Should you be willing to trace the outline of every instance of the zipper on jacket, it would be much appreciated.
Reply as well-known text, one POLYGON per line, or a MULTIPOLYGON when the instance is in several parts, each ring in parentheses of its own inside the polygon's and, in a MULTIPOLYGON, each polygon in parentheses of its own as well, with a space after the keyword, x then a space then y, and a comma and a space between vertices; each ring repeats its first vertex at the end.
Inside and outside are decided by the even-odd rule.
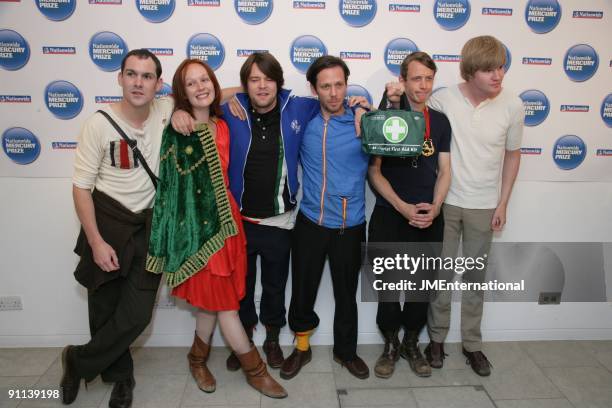
POLYGON ((324 197, 326 189, 326 141, 328 124, 328 120, 324 120, 324 129, 322 141, 322 182, 320 202, 320 216, 318 222, 319 225, 322 225, 323 220, 324 216, 324 197))
POLYGON ((347 212, 348 201, 347 197, 341 197, 342 199, 342 225, 339 233, 341 236, 344 232, 346 224, 347 212))

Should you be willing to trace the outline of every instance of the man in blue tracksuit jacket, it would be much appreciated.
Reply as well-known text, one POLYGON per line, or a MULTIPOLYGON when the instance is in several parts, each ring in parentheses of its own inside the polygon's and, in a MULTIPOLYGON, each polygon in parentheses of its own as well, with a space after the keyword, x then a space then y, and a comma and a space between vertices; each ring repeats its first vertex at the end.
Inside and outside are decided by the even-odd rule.
POLYGON ((365 241, 365 182, 369 156, 362 152, 361 143, 355 132, 354 115, 344 102, 347 89, 348 67, 340 58, 326 55, 313 62, 307 73, 307 78, 319 99, 321 110, 308 125, 302 141, 300 156, 303 173, 302 181, 303 195, 294 230, 292 253, 292 295, 289 313, 290 328, 296 332, 297 346, 281 367, 281 377, 288 379, 296 375, 311 358, 310 335, 320 322, 314 310, 314 305, 326 258, 329 258, 335 302, 334 327, 334 360, 346 367, 354 376, 363 379, 369 376, 369 368, 356 353, 357 337, 357 310, 356 295, 360 265, 360 243, 365 241))
MULTIPOLYGON (((292 96, 290 91, 282 88, 284 81, 282 68, 277 60, 269 53, 255 53, 247 58, 240 71, 241 85, 246 92, 235 95, 248 120, 242 120, 232 114, 227 104, 223 106, 224 113, 223 117, 230 129, 230 160, 228 174, 230 189, 241 210, 247 241, 248 264, 246 282, 246 293, 240 304, 239 316, 248 336, 252 338, 254 328, 258 322, 254 296, 257 276, 257 257, 260 256, 262 290, 259 319, 266 328, 266 338, 263 347, 269 366, 278 369, 284 360, 278 339, 280 329, 286 324, 285 291, 288 276, 291 245, 291 231, 294 225, 294 213, 298 188, 298 156, 303 134, 309 121, 319 112, 319 103, 316 99, 292 96)), ((228 370, 240 369, 240 363, 232 353, 227 361, 228 370)))

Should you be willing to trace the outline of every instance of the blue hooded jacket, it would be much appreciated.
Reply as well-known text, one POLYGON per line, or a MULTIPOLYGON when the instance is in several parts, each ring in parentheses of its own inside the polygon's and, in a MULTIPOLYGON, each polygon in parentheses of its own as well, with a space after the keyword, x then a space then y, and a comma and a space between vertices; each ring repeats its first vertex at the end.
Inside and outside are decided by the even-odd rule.
MULTIPOLYGON (((298 173, 298 157, 303 135, 308 123, 320 110, 319 100, 312 98, 292 96, 290 90, 281 89, 277 96, 277 102, 280 108, 281 136, 283 143, 287 172, 288 185, 291 203, 296 203, 296 196, 299 188, 298 173)), ((242 197, 244 190, 244 171, 252 139, 251 126, 252 117, 249 108, 249 99, 247 93, 240 93, 235 96, 247 115, 247 120, 243 121, 231 114, 226 103, 222 108, 224 113, 223 118, 227 123, 230 131, 230 159, 228 173, 230 190, 241 210, 242 208, 242 197)))
POLYGON ((365 223, 365 183, 369 156, 362 151, 361 139, 356 136, 353 111, 345 105, 345 111, 343 115, 332 116, 328 121, 319 113, 307 126, 300 152, 302 168, 303 195, 300 205, 300 211, 312 221, 328 228, 346 228, 365 223))

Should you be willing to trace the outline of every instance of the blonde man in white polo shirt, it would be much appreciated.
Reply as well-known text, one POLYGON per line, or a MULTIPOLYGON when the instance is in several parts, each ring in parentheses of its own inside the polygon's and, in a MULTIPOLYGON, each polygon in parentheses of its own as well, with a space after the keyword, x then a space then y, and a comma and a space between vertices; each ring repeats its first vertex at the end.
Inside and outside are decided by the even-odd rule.
MULTIPOLYGON (((451 185, 443 207, 445 221, 444 240, 442 257, 456 257, 461 236, 463 256, 475 258, 489 252, 493 231, 501 231, 506 223, 506 211, 520 163, 520 153, 524 116, 524 109, 520 98, 502 86, 506 56, 504 45, 492 36, 481 36, 470 39, 463 47, 460 67, 461 75, 465 82, 439 91, 430 98, 429 105, 447 115, 452 127, 451 150, 451 185)), ((484 292, 480 291, 462 291, 461 330, 464 354, 474 371, 481 376, 490 376, 490 364, 482 352, 481 325, 484 292)), ((451 291, 437 291, 431 302, 428 317, 428 330, 431 341, 425 351, 426 356, 432 367, 441 369, 445 355, 443 345, 450 326, 451 291)), ((480 270, 475 269, 462 275, 463 282, 480 282, 484 279, 486 269, 480 270)), ((448 271, 438 278, 453 280, 453 271, 448 271)))

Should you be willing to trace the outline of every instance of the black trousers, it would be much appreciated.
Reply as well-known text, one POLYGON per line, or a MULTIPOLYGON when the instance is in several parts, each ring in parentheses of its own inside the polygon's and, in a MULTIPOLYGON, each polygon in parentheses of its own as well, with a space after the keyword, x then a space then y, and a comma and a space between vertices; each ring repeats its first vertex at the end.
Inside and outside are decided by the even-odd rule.
POLYGON ((248 222, 243 222, 247 241, 247 263, 246 292, 245 297, 241 300, 239 314, 242 323, 245 328, 253 328, 258 321, 254 298, 257 275, 257 259, 259 255, 261 262, 261 276, 262 292, 260 304, 260 314, 259 319, 263 325, 278 327, 283 327, 286 323, 285 292, 288 277, 291 246, 291 231, 276 227, 255 224, 248 222))
POLYGON ((314 307, 326 259, 328 257, 329 261, 335 304, 333 332, 334 330, 334 353, 343 360, 351 360, 356 356, 357 336, 357 309, 356 294, 361 263, 361 243, 365 241, 365 223, 342 230, 323 227, 311 221, 300 213, 297 218, 293 238, 292 267, 292 294, 289 315, 289 324, 292 331, 301 332, 311 330, 317 327, 320 321, 314 307))
POLYGON ((148 325, 151 319, 157 290, 140 289, 137 284, 137 273, 136 268, 142 268, 146 249, 143 230, 142 236, 136 236, 143 241, 143 246, 138 246, 143 252, 134 258, 133 265, 137 265, 129 270, 127 277, 120 277, 102 285, 95 290, 88 290, 88 302, 91 339, 87 344, 77 347, 76 360, 75 364, 77 372, 87 381, 93 380, 97 375, 101 375, 103 382, 115 382, 125 380, 133 376, 133 363, 129 347, 148 325))
MULTIPOLYGON (((432 225, 425 229, 421 229, 411 226, 405 218, 394 209, 376 205, 372 214, 369 225, 368 238, 369 242, 443 242, 444 222, 442 212, 434 220, 432 225)), ((427 321, 428 302, 404 302, 403 306, 398 302, 379 302, 378 305, 376 321, 379 328, 382 332, 398 330, 402 326, 408 331, 415 331, 420 332, 424 327, 427 321)), ((440 256, 439 252, 425 255, 434 256, 440 256)))

